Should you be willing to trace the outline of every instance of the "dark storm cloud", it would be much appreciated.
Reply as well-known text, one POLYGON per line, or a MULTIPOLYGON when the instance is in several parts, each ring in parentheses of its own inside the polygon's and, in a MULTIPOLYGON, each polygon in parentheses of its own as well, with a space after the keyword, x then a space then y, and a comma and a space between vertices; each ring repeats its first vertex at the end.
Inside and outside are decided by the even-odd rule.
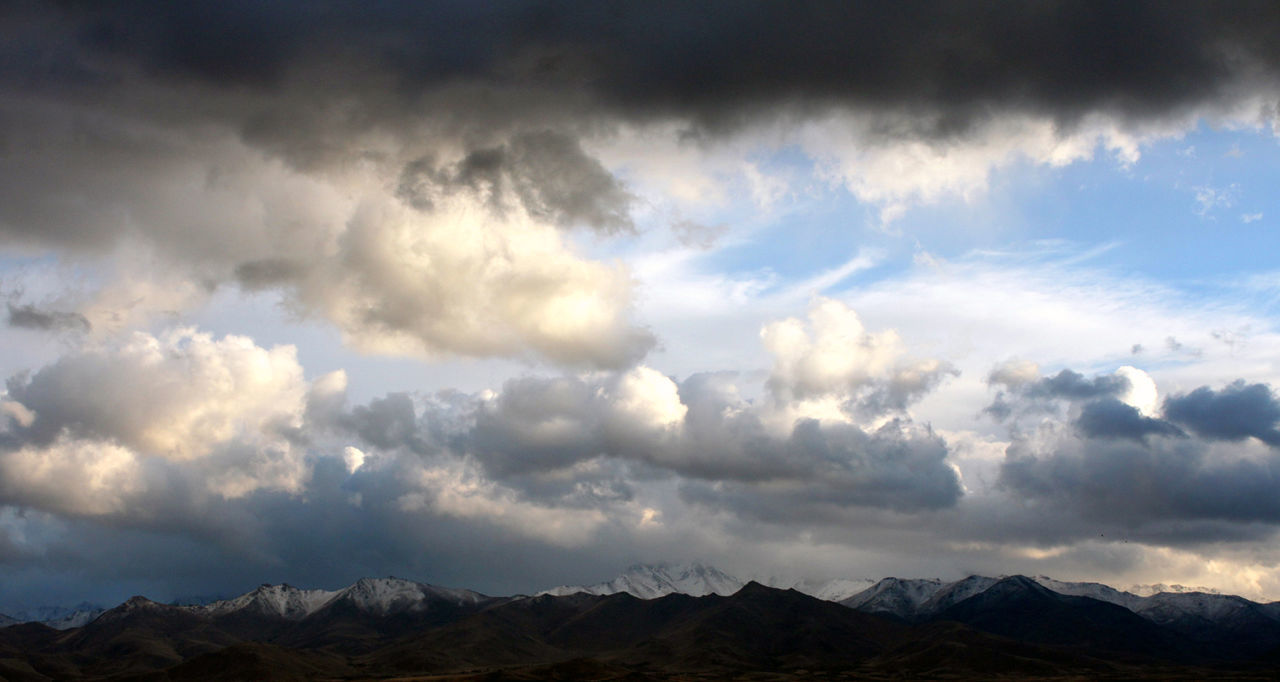
MULTIPOLYGON (((720 134, 835 114, 855 114, 858 146, 939 136, 960 140, 1018 114, 1053 119, 1064 137, 1082 115, 1097 113, 1127 133, 1129 125, 1274 95, 1278 49, 1272 47, 1279 11, 1269 4, 1147 3, 720 3, 200 2, 173 4, 122 1, 109 3, 9 3, 0 17, 0 237, 10 244, 56 250, 59 258, 112 258, 143 251, 173 279, 279 290, 292 311, 330 321, 361 351, 420 356, 502 356, 613 370, 636 363, 657 341, 634 323, 631 279, 622 268, 580 257, 572 243, 546 239, 547 258, 514 245, 524 221, 622 234, 632 230, 636 196, 592 151, 631 135, 677 136, 694 146, 720 134), (509 210, 510 220, 469 211, 476 195, 509 210), (584 292, 594 293, 593 309, 576 320, 562 312, 584 292), (515 273, 489 268, 511 255, 515 273), (463 213, 471 240, 453 235, 463 213)), ((869 202, 894 205, 934 195, 913 182, 869 202)), ((888 406, 910 398, 887 395, 888 406)))
MULTIPOLYGON (((1000 470, 1000 484, 1015 497, 1073 511, 1086 519, 1125 524, 1133 532, 1146 534, 1156 528, 1171 539, 1179 536, 1173 522, 1280 524, 1280 503, 1273 484, 1280 474, 1280 456, 1274 448, 1280 441, 1280 408, 1269 386, 1238 381, 1220 390, 1205 387, 1166 399, 1162 416, 1150 417, 1109 395, 1088 399, 1071 412, 1071 429, 1043 430, 1027 435, 1015 434, 1000 470), (1272 448, 1261 448, 1252 438, 1272 448)), ((1095 391, 1098 387, 1075 376, 1057 385, 1066 401, 1095 391)), ((1044 388, 1051 385, 1042 380, 1027 385, 1044 388)), ((1018 397, 1035 401, 1032 391, 1018 397)), ((1022 409, 1015 401, 1007 409, 1022 409)))
MULTIPOLYGON (((624 479, 639 474, 706 482, 738 493, 724 499, 727 508, 753 517, 767 512, 747 508, 745 501, 759 496, 762 505, 773 508, 785 498, 797 506, 786 518, 830 516, 813 510, 881 507, 905 511, 952 506, 962 494, 957 476, 947 463, 947 443, 927 429, 900 418, 870 432, 854 425, 800 420, 784 436, 774 434, 749 404, 725 394, 721 375, 695 375, 680 386, 680 397, 689 408, 683 421, 668 427, 646 426, 627 407, 616 380, 592 384, 576 378, 526 378, 509 381, 495 399, 477 402, 471 415, 434 417, 429 406, 418 422, 450 423, 433 437, 447 442, 455 456, 474 456, 493 479, 538 499, 602 496, 612 499, 629 499, 631 492, 624 479)), ((403 397, 396 398, 395 417, 369 418, 373 414, 390 415, 389 398, 355 408, 339 421, 362 426, 357 432, 366 445, 384 449, 402 447, 427 438, 415 435, 413 411, 403 397)))
POLYGON ((992 383, 1002 383, 1017 391, 1023 397, 1033 400, 1055 400, 1059 399, 1077 401, 1113 396, 1123 393, 1129 386, 1128 380, 1122 376, 1114 375, 1098 375, 1091 379, 1087 379, 1081 374, 1065 368, 1055 375, 1041 378, 1032 382, 1012 384, 994 372, 991 379, 992 383))
POLYGON ((307 496, 261 493, 234 500, 205 499, 195 511, 185 512, 179 503, 165 509, 154 523, 127 522, 121 519, 54 519, 32 511, 22 528, 29 544, 39 540, 40 551, 6 556, 0 548, 0 568, 7 577, 0 586, 0 604, 71 604, 86 599, 112 606, 137 593, 162 601, 189 595, 236 596, 264 582, 285 582, 307 588, 339 588, 361 577, 390 575, 499 594, 526 592, 565 581, 567 563, 582 567, 584 578, 616 570, 616 563, 629 559, 626 534, 612 529, 590 547, 557 546, 477 520, 402 510, 395 502, 408 491, 408 467, 390 467, 352 477, 333 459, 318 460, 307 496))
POLYGON ((251 290, 267 288, 289 282, 298 278, 304 274, 306 270, 304 265, 296 261, 280 258, 272 258, 245 262, 236 266, 234 272, 235 279, 244 287, 251 290))
POLYGON ((1080 511, 1084 516, 1140 526, 1153 522, 1176 520, 1218 520, 1238 522, 1280 523, 1280 498, 1275 493, 1274 481, 1280 474, 1280 458, 1220 460, 1206 442, 1187 439, 1152 438, 1147 443, 1113 439, 1069 438, 1056 442, 1051 453, 1034 450, 1028 443, 1014 442, 1001 469, 1001 483, 1019 496, 1042 501, 1080 511))
POLYGON ((1169 398, 1163 406, 1166 418, 1183 425, 1201 437, 1237 441, 1252 437, 1274 447, 1280 447, 1280 405, 1270 387, 1264 384, 1247 384, 1241 379, 1218 391, 1204 386, 1188 394, 1169 398))
POLYGON ((593 387, 578 379, 565 377, 546 379, 524 378, 507 382, 500 397, 477 411, 473 429, 461 439, 459 445, 479 457, 491 473, 502 479, 512 474, 560 470, 612 450, 605 429, 608 405, 593 387))
POLYGON ((949 363, 939 362, 934 366, 923 369, 909 368, 894 374, 887 380, 877 385, 870 391, 847 404, 847 408, 860 414, 873 417, 893 413, 904 413, 907 407, 932 391, 949 378, 961 375, 959 370, 949 363))
POLYGON ((90 330, 91 326, 88 320, 80 313, 50 310, 42 310, 31 304, 19 305, 8 303, 8 324, 13 327, 23 328, 44 331, 75 331, 86 332, 90 330))
POLYGON ((687 502, 720 511, 728 510, 742 517, 786 525, 806 525, 816 523, 847 523, 852 510, 880 509, 909 512, 953 507, 963 495, 959 479, 946 462, 948 447, 944 441, 927 429, 910 429, 895 421, 869 432, 850 425, 824 425, 815 420, 801 420, 784 442, 770 444, 784 459, 809 463, 813 474, 802 479, 786 477, 756 481, 687 479, 680 486, 681 497, 687 502))
POLYGON ((963 127, 966 116, 990 107, 1019 107, 1068 115, 1101 108, 1143 116, 1197 103, 1252 78, 1272 79, 1280 54, 1273 41, 1280 15, 1273 3, 1079 2, 732 3, 456 2, 184 3, 75 4, 60 12, 74 29, 64 40, 91 61, 111 57, 133 61, 148 73, 230 86, 273 88, 307 65, 355 58, 394 77, 391 85, 405 93, 457 82, 589 91, 605 105, 630 112, 674 113, 721 121, 751 107, 795 100, 936 108, 935 133, 963 127))
MULTIPOLYGON (((1090 379, 1067 368, 1052 376, 1033 378, 1027 377, 1016 368, 1006 366, 997 368, 988 377, 988 384, 1005 387, 983 411, 1000 422, 1023 413, 1041 413, 1055 410, 1061 402, 1077 403, 1115 397, 1127 391, 1131 382, 1125 377, 1117 374, 1099 375, 1090 379)), ((1096 426, 1102 428, 1107 416, 1096 411, 1107 409, 1099 406, 1089 417, 1089 424, 1085 428, 1096 426)), ((1120 419, 1125 415, 1115 415, 1120 419)))
POLYGON ((1149 435, 1178 436, 1184 435, 1182 431, 1167 421, 1143 416, 1137 409, 1114 398, 1106 397, 1085 404, 1073 424, 1086 436, 1092 438, 1127 438, 1141 441, 1149 435))
POLYGON ((515 135, 507 145, 474 150, 458 161, 446 167, 436 167, 429 157, 409 162, 401 173, 396 195, 419 210, 431 210, 440 196, 466 188, 485 197, 499 210, 508 191, 516 197, 530 215, 564 227, 586 226, 609 232, 635 229, 628 212, 634 197, 596 160, 585 154, 577 140, 560 133, 543 131, 515 135))
POLYGON ((355 406, 349 413, 341 418, 341 424, 354 432, 365 442, 375 447, 387 450, 403 447, 423 455, 432 449, 429 442, 420 429, 411 396, 403 393, 396 393, 371 400, 367 405, 355 406))

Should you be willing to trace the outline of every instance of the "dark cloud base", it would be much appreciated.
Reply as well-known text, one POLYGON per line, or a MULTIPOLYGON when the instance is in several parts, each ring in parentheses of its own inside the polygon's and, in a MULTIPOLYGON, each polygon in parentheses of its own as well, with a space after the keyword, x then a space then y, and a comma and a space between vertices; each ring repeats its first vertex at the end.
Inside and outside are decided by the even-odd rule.
POLYGON ((394 87, 405 95, 453 83, 589 92, 601 104, 626 115, 684 115, 708 121, 731 121, 745 112, 789 102, 923 108, 938 112, 931 133, 944 135, 964 128, 966 119, 992 108, 1018 107, 1066 118, 1098 108, 1136 116, 1157 115, 1219 96, 1232 87, 1273 81, 1280 56, 1273 39, 1280 25, 1280 12, 1272 2, 1128 2, 1066 2, 734 3, 731 8, 723 3, 508 2, 495 5, 462 2, 290 3, 197 2, 158 6, 150 2, 76 3, 54 8, 32 2, 9 8, 6 24, 61 28, 67 34, 34 46, 26 39, 10 49, 41 49, 42 78, 72 82, 95 70, 88 65, 124 58, 155 77, 197 80, 221 86, 270 91, 302 71, 323 71, 325 63, 352 62, 392 75, 394 87))
POLYGON ((1055 431, 1046 431, 1043 422, 1036 429, 1016 429, 1000 471, 1000 484, 1017 497, 1066 509, 1087 518, 1128 527, 1134 535, 1145 535, 1148 528, 1159 528, 1164 535, 1177 535, 1177 524, 1280 524, 1280 501, 1274 481, 1280 480, 1280 403, 1269 385, 1240 380, 1217 390, 1206 386, 1165 399, 1160 416, 1147 416, 1116 398, 1128 389, 1128 380, 1116 374, 1087 379, 1066 369, 1057 376, 1009 385, 1012 394, 1001 393, 987 413, 1016 424, 1019 415, 1062 414, 1055 431))

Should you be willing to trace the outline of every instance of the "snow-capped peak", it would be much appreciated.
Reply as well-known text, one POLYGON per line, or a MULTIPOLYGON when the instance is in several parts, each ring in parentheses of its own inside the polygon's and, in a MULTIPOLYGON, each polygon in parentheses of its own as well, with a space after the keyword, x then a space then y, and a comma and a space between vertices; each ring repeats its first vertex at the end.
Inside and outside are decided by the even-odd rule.
POLYGON ((361 578, 348 587, 337 590, 300 589, 287 584, 272 585, 264 584, 243 595, 202 606, 181 607, 193 613, 215 617, 243 612, 298 621, 335 602, 342 601, 363 612, 378 615, 405 612, 415 612, 427 609, 430 601, 444 601, 458 605, 476 604, 488 598, 470 590, 440 587, 392 577, 384 578, 361 578))
POLYGON ((874 585, 876 581, 869 579, 835 579, 818 581, 805 579, 791 580, 773 578, 765 580, 757 579, 760 583, 783 589, 794 589, 804 594, 823 600, 837 602, 847 599, 866 590, 874 585))
POLYGON ((72 607, 50 606, 21 610, 8 614, 0 614, 0 627, 12 624, 31 622, 38 622, 58 630, 64 630, 82 626, 93 620, 105 611, 103 607, 86 602, 82 602, 72 607))
POLYGON ((135 614, 150 612, 160 612, 167 608, 166 605, 155 602, 143 596, 137 595, 130 598, 120 605, 101 614, 96 620, 104 624, 123 619, 135 614))
POLYGON ((408 612, 420 612, 429 608, 432 602, 445 602, 455 605, 472 605, 487 599, 485 595, 466 589, 440 587, 392 577, 384 578, 363 578, 335 594, 334 601, 341 600, 352 604, 365 613, 380 615, 408 612))
POLYGON ((216 602, 203 606, 185 607, 196 613, 214 616, 221 616, 237 612, 245 611, 261 615, 275 616, 289 620, 299 620, 309 615, 333 598, 338 592, 322 590, 304 590, 285 584, 274 585, 264 584, 245 594, 235 598, 216 602))
POLYGON ((955 582, 946 584, 932 595, 917 608, 923 613, 935 613, 940 612, 962 601, 985 591, 999 581, 999 579, 977 575, 973 575, 955 582))
POLYGON ((866 612, 882 611, 889 612, 904 618, 911 618, 918 612, 922 605, 942 589, 950 584, 937 579, 903 579, 892 577, 881 580, 869 588, 840 602, 845 605, 866 612))
POLYGON ((337 598, 350 602, 366 613, 385 615, 392 613, 422 610, 426 596, 423 585, 412 581, 389 577, 387 578, 362 578, 352 585, 340 591, 337 598))
POLYGON ((746 581, 724 573, 715 568, 698 563, 680 564, 634 565, 612 580, 587 586, 560 586, 538 593, 542 595, 562 596, 581 592, 603 595, 625 592, 642 599, 652 599, 675 593, 699 596, 714 594, 725 596, 732 594, 744 586, 746 581))
POLYGON ((1133 594, 1144 597, 1152 596, 1162 593, 1193 593, 1220 594, 1218 590, 1206 587, 1189 587, 1178 584, 1172 584, 1156 583, 1154 584, 1140 584, 1131 586, 1127 591, 1133 594))
POLYGON ((1069 596, 1083 596, 1122 606, 1130 610, 1136 611, 1143 601, 1143 597, 1134 593, 1121 591, 1103 584, 1090 582, 1066 582, 1053 579, 1046 576, 1038 576, 1033 579, 1041 585, 1052 591, 1069 596))
POLYGON ((58 630, 66 630, 81 627, 91 622, 103 613, 104 609, 97 607, 91 607, 87 609, 75 610, 60 617, 42 621, 45 625, 58 630))

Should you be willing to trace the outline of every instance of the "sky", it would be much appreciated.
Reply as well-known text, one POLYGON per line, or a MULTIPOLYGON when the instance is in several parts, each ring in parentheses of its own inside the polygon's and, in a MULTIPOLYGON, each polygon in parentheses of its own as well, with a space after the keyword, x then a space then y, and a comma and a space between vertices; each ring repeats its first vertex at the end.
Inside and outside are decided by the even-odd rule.
POLYGON ((0 496, 0 613, 44 605, 236 595, 264 582, 330 588, 385 574, 501 595, 606 579, 634 563, 701 561, 738 575, 856 578, 1029 574, 1118 585, 1178 583, 1280 601, 1280 202, 1280 11, 1273 3, 1103 2, 968 3, 258 2, 121 3, 5 3, 0 18, 0 496))

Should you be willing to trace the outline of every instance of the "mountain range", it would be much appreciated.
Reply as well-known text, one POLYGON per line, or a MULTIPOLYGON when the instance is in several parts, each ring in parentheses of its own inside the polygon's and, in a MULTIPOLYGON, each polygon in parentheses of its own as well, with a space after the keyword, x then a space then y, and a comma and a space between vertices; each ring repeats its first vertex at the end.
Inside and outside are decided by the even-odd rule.
POLYGON ((851 581, 773 586, 740 580, 710 566, 635 566, 611 581, 582 587, 560 586, 535 595, 498 597, 395 578, 364 578, 340 590, 309 590, 286 585, 263 585, 238 597, 200 605, 161 604, 138 595, 80 625, 57 629, 35 621, 0 626, 0 678, 16 680, 89 679, 179 680, 196 679, 370 679, 426 675, 449 679, 668 679, 689 676, 730 677, 750 670, 783 678, 811 673, 828 675, 978 678, 989 676, 1224 679, 1273 674, 1280 665, 1280 603, 1260 604, 1231 595, 1167 592, 1143 596, 1094 583, 1067 583, 1046 578, 973 576, 956 581, 887 578, 874 583, 851 581))

